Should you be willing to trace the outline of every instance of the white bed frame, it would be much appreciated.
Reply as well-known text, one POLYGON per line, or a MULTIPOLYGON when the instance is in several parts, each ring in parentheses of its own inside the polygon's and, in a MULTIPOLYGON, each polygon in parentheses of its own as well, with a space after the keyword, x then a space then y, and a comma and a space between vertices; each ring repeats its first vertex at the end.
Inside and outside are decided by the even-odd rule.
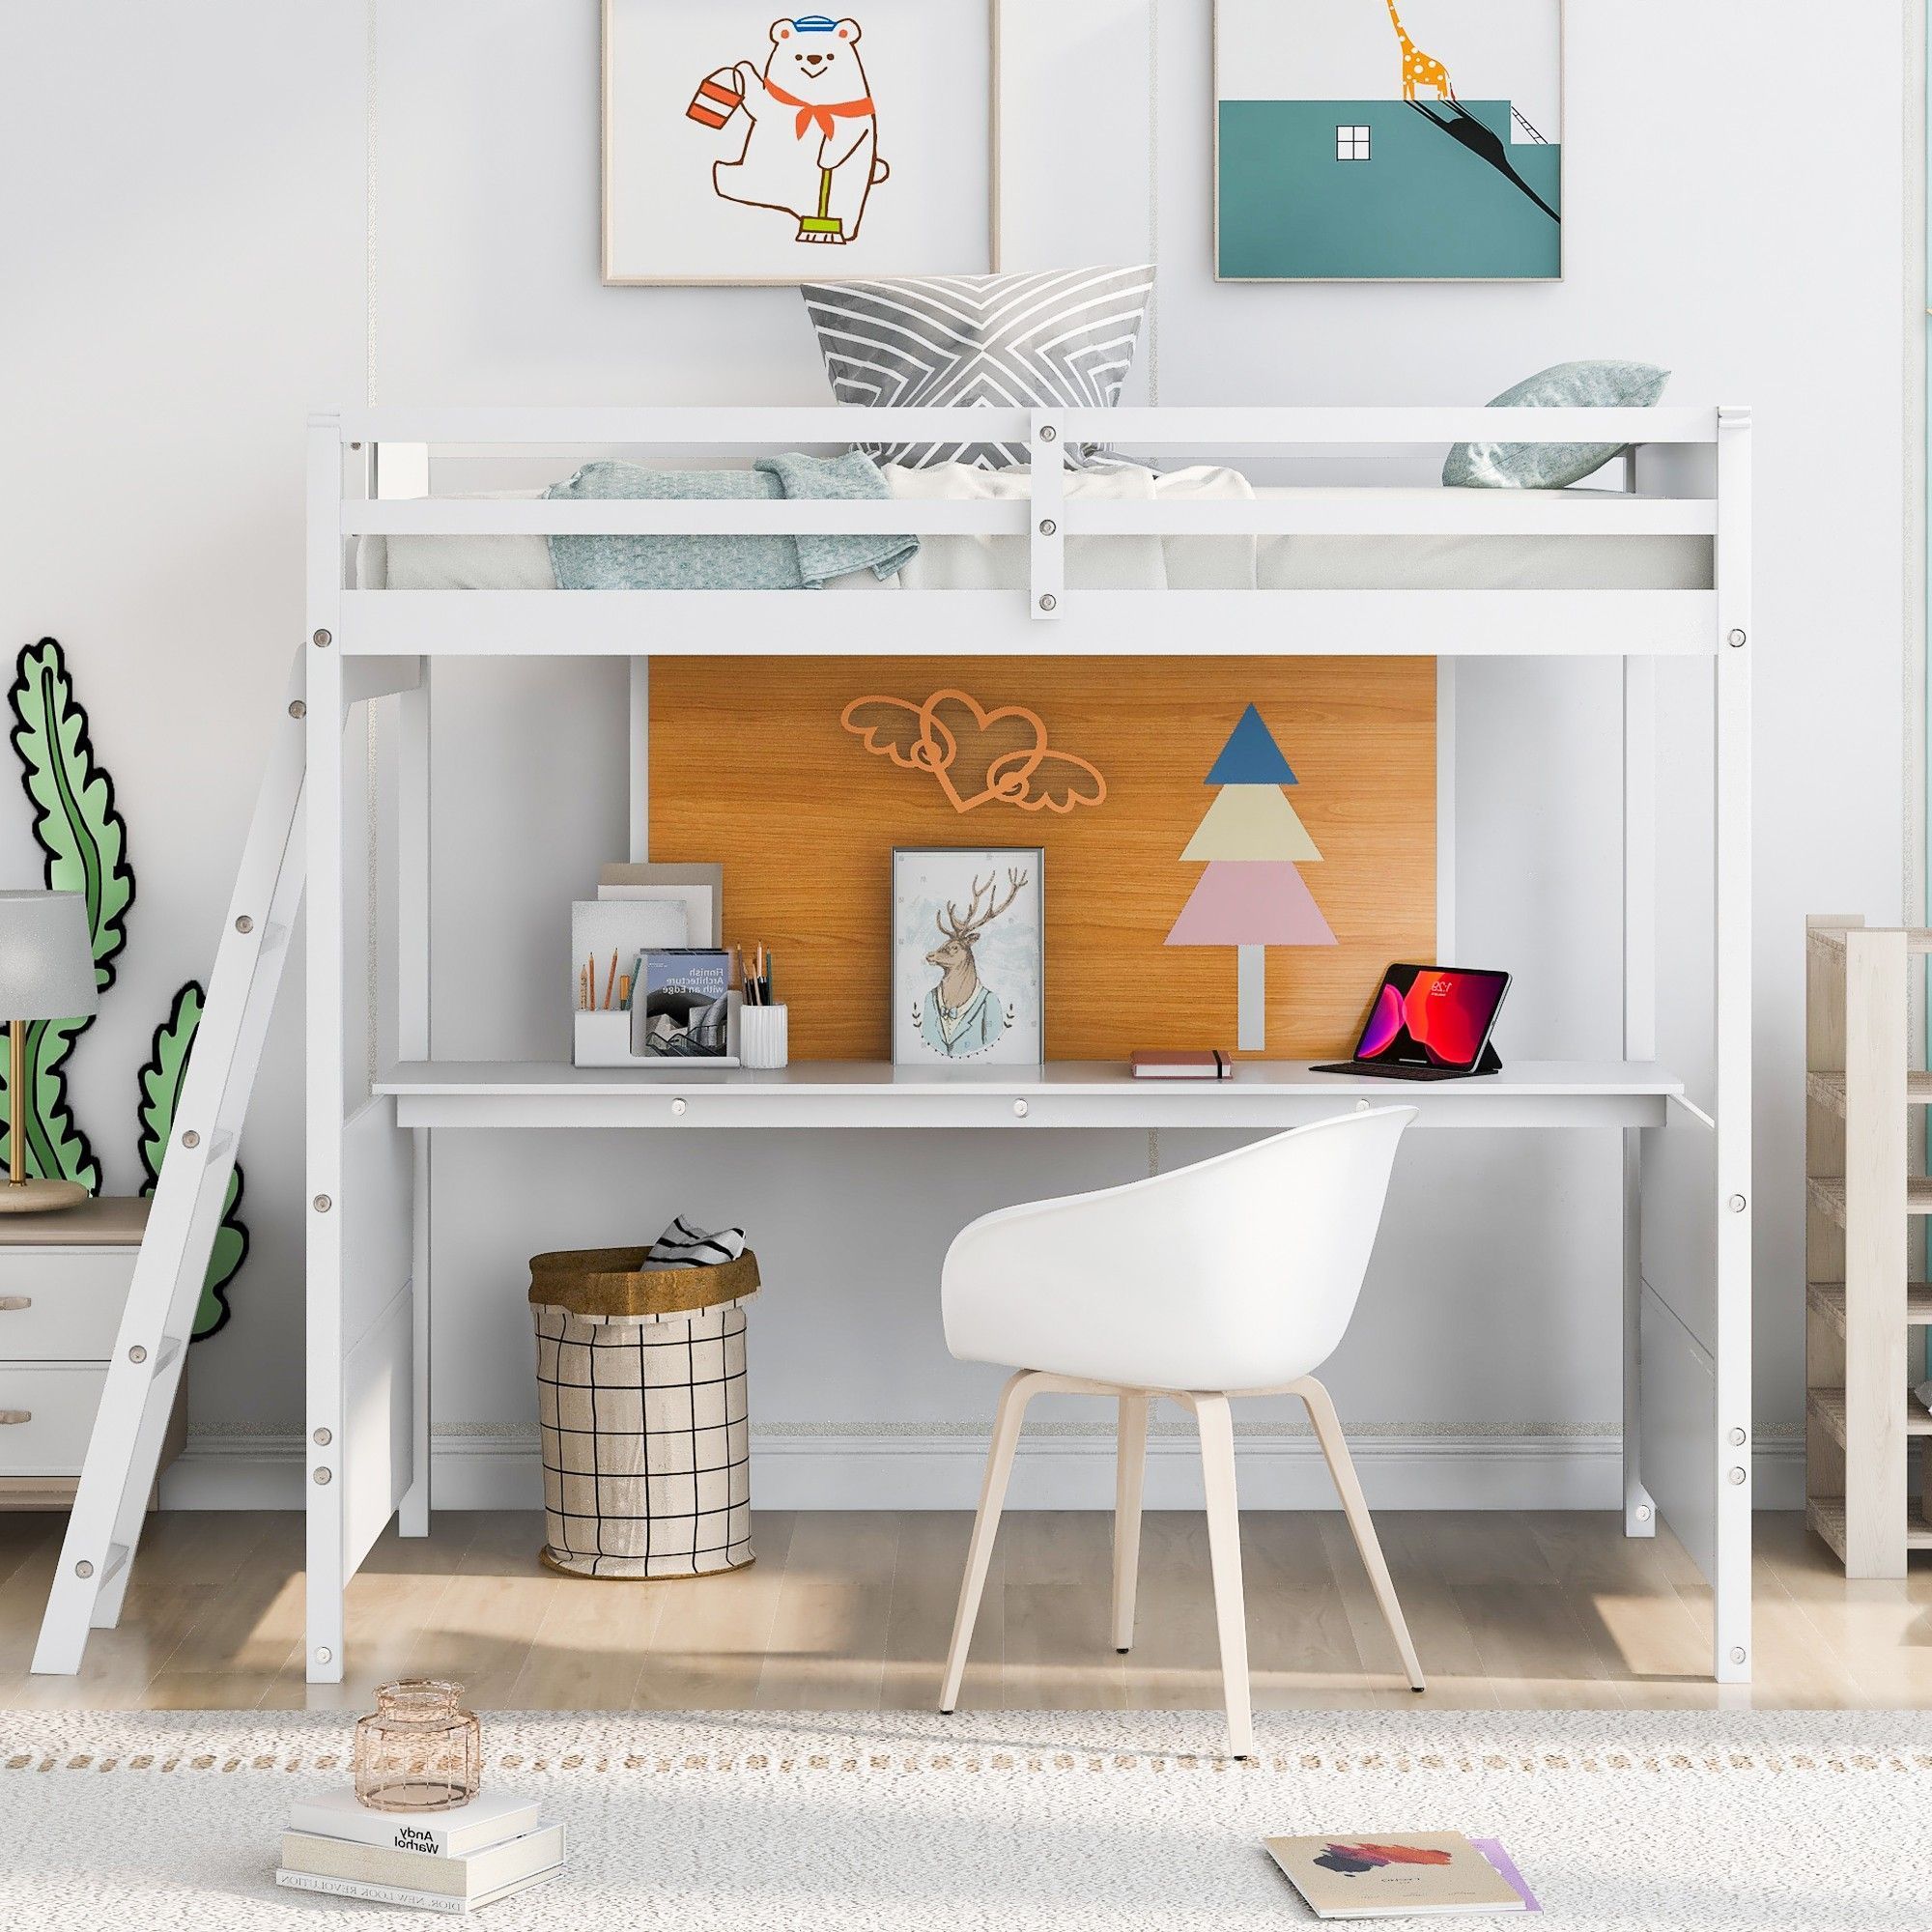
MULTIPOLYGON (((1442 797, 1453 802, 1453 661, 1463 655, 1617 657, 1624 662, 1624 1058, 1605 1065, 1520 1063, 1479 1084, 1404 1090, 1427 1126, 1622 1129, 1626 1531, 1649 1536, 1661 1511, 1713 1587, 1712 1673, 1729 1683, 1750 1676, 1751 1331, 1750 420, 1747 410, 1179 409, 975 412, 972 437, 1031 445, 1031 500, 878 503, 390 500, 376 491, 379 450, 579 445, 657 451, 958 439, 956 411, 775 409, 392 411, 316 415, 309 426, 305 685, 307 931, 307 1669, 312 1682, 344 1675, 344 1588, 392 1517, 406 1536, 427 1533, 430 1504, 430 1143, 436 1128, 1149 1128, 1165 1125, 1270 1130, 1389 1094, 1385 1087, 1280 1063, 1247 1065, 1225 1086, 1132 1082, 1119 1066, 1068 1065, 911 1079, 871 1064, 651 1076, 548 1065, 439 1064, 431 1054, 429 718, 435 660, 463 654, 634 658, 632 826, 643 857, 648 783, 640 635, 696 654, 1187 654, 1436 655, 1441 666, 1442 797), (347 586, 357 534, 865 532, 1030 536, 1028 589, 789 597, 774 625, 770 592, 365 591, 347 586), (1063 563, 1069 535, 1338 533, 1372 535, 1705 534, 1715 538, 1715 587, 1701 590, 1068 591, 1063 563), (1062 451, 1088 439, 1149 451, 1392 450, 1460 440, 1630 442, 1688 493, 1658 497, 1466 491, 1179 502, 1068 501, 1062 451), (343 746, 351 708, 392 696, 373 717, 377 784, 343 746)), ((62 1574, 111 1556, 117 1581, 50 1610, 37 1668, 76 1668, 86 1622, 114 1622, 139 1511, 123 1512, 127 1546, 107 1549, 108 1482, 94 1535, 75 1523, 62 1574)), ((1438 944, 1453 951, 1454 870, 1447 838, 1439 865, 1438 944)))

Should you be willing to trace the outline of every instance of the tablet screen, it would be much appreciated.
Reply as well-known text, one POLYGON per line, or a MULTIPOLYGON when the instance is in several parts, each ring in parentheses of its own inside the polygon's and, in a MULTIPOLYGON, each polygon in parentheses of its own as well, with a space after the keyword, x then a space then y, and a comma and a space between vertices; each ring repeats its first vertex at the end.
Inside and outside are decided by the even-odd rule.
POLYGON ((1408 965, 1389 966, 1375 1000, 1354 1055, 1356 1060, 1464 1069, 1473 1068, 1491 1031, 1509 983, 1509 975, 1500 972, 1408 965))

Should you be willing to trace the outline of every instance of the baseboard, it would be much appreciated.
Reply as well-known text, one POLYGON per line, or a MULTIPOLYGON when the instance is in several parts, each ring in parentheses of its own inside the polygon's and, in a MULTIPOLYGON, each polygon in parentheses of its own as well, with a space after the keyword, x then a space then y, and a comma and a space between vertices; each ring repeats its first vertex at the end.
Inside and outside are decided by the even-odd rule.
MULTIPOLYGON (((1621 1507, 1621 1445, 1611 1433, 1350 1432, 1351 1447, 1371 1506, 1383 1509, 1607 1510, 1621 1507)), ((786 1509, 973 1509, 986 1455, 984 1436, 971 1434, 811 1431, 753 1433, 754 1501, 761 1507, 786 1509)), ((161 1478, 162 1508, 196 1510, 300 1508, 303 1500, 301 1440, 296 1435, 191 1435, 186 1451, 161 1478)), ((541 1505, 540 1466, 533 1434, 509 1430, 438 1434, 432 1454, 435 1507, 458 1510, 534 1508, 541 1505)), ((1109 1509, 1113 1501, 1113 1443, 1106 1434, 1046 1431, 1024 1438, 1014 1466, 1011 1508, 1109 1509)), ((1316 1445, 1307 1435, 1252 1431, 1237 1440, 1242 1502, 1251 1509, 1332 1509, 1336 1499, 1316 1445)), ((1151 1509, 1201 1508, 1198 1456, 1191 1434, 1154 1435, 1149 1445, 1146 1502, 1151 1509)), ((1755 1451, 1755 1503, 1759 1509, 1795 1510, 1803 1507, 1803 1438, 1772 1435, 1755 1451)))

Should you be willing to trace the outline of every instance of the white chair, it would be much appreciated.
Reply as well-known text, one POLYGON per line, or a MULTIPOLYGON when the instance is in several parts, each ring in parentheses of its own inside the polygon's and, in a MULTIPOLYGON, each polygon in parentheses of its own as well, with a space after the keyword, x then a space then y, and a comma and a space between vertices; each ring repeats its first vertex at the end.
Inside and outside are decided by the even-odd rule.
POLYGON ((1148 1414, 1152 1396, 1167 1395, 1194 1410, 1200 1436, 1230 1749, 1236 1758, 1252 1754, 1253 1738, 1230 1396, 1291 1393, 1302 1399, 1411 1687, 1425 1684, 1330 1396, 1314 1374, 1340 1343, 1359 1294, 1401 1135, 1417 1110, 1397 1106, 1341 1115, 1151 1180, 999 1210, 969 1225, 953 1241, 943 1267, 942 1295, 947 1345, 955 1358, 1022 1365, 1001 1398, 940 1700, 944 1713, 955 1707, 1025 1408, 1037 1393, 1112 1394, 1119 1401, 1112 1627, 1118 1651, 1131 1647, 1148 1414))

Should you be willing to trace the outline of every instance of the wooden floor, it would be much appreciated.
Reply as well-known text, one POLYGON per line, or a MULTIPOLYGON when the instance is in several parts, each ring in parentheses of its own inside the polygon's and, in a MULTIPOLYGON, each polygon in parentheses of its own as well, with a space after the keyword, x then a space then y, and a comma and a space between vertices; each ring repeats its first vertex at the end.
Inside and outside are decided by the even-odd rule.
MULTIPOLYGON (((297 1515, 176 1513, 152 1517, 118 1630, 96 1633, 78 1679, 32 1677, 28 1664, 64 1519, 0 1514, 0 1708, 74 1704, 117 1708, 366 1708, 374 1684, 407 1673, 455 1678, 478 1707, 507 1709, 925 1707, 934 1703, 971 1519, 958 1514, 760 1514, 755 1566, 726 1577, 645 1583, 565 1579, 538 1567, 536 1515, 443 1514, 429 1540, 384 1539, 351 1587, 347 1683, 309 1688, 302 1672, 302 1522, 297 1515)), ((1409 1693, 1339 1516, 1252 1513, 1242 1520, 1254 1683, 1259 1707, 1932 1706, 1932 1566, 1898 1583, 1847 1583, 1796 1516, 1758 1517, 1756 1683, 1721 1690, 1708 1682, 1707 1592, 1674 1541, 1629 1542, 1609 1515, 1384 1514, 1380 1531, 1432 1688, 1409 1693)), ((1016 1513, 1004 1524, 962 1702, 1021 1708, 1212 1708, 1220 1701, 1205 1528, 1198 1515, 1147 1517, 1136 1648, 1120 1658, 1107 1641, 1110 1519, 1100 1514, 1016 1513)))

